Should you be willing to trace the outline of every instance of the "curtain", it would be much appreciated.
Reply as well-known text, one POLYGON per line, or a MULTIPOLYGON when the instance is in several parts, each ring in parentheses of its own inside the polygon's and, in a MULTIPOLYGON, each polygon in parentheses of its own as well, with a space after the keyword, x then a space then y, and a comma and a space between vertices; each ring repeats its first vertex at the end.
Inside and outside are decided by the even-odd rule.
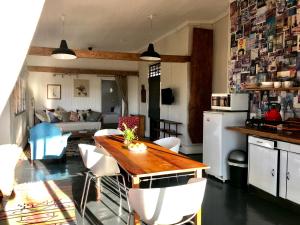
POLYGON ((123 116, 127 116, 128 114, 128 100, 127 81, 127 77, 125 76, 116 75, 115 78, 119 92, 121 96, 124 103, 124 111, 123 116))

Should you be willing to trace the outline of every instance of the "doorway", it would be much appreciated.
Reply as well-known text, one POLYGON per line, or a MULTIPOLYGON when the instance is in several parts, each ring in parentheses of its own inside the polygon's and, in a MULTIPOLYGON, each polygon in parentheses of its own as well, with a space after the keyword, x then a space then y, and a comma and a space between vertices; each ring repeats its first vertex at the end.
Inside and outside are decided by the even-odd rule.
POLYGON ((150 124, 150 140, 152 141, 158 139, 159 137, 160 131, 159 133, 160 123, 159 121, 160 117, 160 63, 156 63, 158 64, 150 65, 149 68, 149 76, 148 80, 149 88, 149 96, 148 109, 148 113, 150 124))
POLYGON ((101 87, 102 87, 101 90, 102 94, 101 99, 102 109, 102 113, 107 114, 111 114, 113 113, 119 115, 121 114, 121 110, 122 100, 121 96, 117 87, 116 81, 114 80, 102 80, 101 87))

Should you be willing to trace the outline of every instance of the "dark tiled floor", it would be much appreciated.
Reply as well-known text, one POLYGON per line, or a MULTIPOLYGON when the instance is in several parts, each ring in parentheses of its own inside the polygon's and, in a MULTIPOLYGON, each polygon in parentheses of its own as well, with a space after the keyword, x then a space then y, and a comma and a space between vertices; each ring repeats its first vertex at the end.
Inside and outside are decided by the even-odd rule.
MULTIPOLYGON (((206 190, 202 213, 203 217, 203 225, 300 225, 300 215, 293 212, 292 211, 265 200, 255 195, 233 187, 226 183, 224 184, 218 181, 209 178, 206 190)), ((61 163, 36 161, 33 167, 28 161, 23 161, 19 163, 16 170, 17 182, 19 183, 43 180, 50 180, 71 179, 73 190, 73 195, 75 202, 79 202, 82 191, 84 177, 82 173, 85 169, 79 157, 75 157, 67 160, 67 163, 61 163)), ((105 189, 102 202, 98 202, 94 201, 95 197, 94 190, 91 190, 90 199, 88 205, 88 216, 100 224, 114 225, 121 224, 126 224, 127 214, 126 203, 123 202, 124 209, 121 217, 118 216, 118 199, 116 195, 105 189)), ((200 155, 192 156, 197 160, 202 160, 200 155)), ((80 223, 81 219, 77 212, 77 218, 80 223)), ((87 225, 90 223, 84 223, 87 225)))

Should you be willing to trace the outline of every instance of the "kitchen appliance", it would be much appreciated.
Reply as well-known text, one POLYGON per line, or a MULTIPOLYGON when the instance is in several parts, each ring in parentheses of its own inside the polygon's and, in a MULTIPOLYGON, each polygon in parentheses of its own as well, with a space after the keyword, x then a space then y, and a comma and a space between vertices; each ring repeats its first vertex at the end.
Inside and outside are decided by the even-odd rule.
POLYGON ((207 173, 223 181, 228 180, 229 176, 229 167, 227 163, 228 154, 233 150, 239 149, 244 150, 246 149, 246 137, 240 133, 228 130, 226 127, 233 126, 243 126, 247 117, 247 112, 238 112, 216 111, 204 111, 203 132, 203 162, 210 166, 210 169, 206 170, 207 173))
POLYGON ((234 111, 243 111, 248 110, 248 98, 249 98, 248 94, 244 93, 234 94, 236 93, 213 93, 211 97, 211 109, 219 110, 234 111))
POLYGON ((281 114, 280 116, 281 105, 277 103, 270 103, 268 106, 269 109, 268 110, 265 114, 264 116, 266 121, 272 121, 277 122, 282 121, 281 114))

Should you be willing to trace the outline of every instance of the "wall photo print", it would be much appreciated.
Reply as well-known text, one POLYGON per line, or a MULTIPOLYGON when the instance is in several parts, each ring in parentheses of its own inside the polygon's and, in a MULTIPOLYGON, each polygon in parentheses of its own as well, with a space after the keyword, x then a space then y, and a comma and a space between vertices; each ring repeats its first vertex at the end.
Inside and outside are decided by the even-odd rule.
POLYGON ((61 85, 57 84, 48 84, 47 87, 47 99, 54 99, 58 100, 61 99, 61 85))
POLYGON ((229 76, 228 83, 230 92, 244 92, 247 88, 255 88, 260 86, 262 81, 278 81, 283 82, 287 80, 292 81, 296 87, 300 85, 300 77, 295 77, 295 74, 300 74, 299 67, 300 53, 300 0, 230 0, 230 22, 231 38, 230 43, 231 49, 230 60, 228 68, 229 76), (239 79, 243 73, 243 79, 239 79), (245 73, 252 77, 246 77, 245 73), (287 75, 282 78, 281 74, 287 75))
POLYGON ((78 79, 74 79, 74 97, 89 97, 89 80, 78 79))

